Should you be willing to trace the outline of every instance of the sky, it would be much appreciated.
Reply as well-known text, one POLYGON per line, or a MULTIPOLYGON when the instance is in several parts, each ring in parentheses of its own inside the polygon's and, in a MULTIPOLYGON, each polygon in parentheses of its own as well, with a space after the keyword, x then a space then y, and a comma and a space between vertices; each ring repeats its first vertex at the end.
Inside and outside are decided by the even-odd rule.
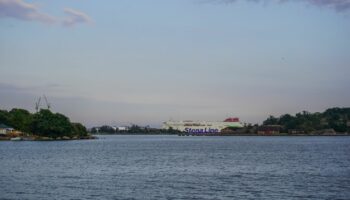
POLYGON ((251 123, 260 123, 270 115, 293 114, 305 110, 312 112, 321 112, 330 107, 350 107, 350 0, 344 0, 140 0, 136 1, 130 0, 45 0, 0 0, 0 109, 24 108, 34 112, 36 99, 45 94, 50 101, 52 111, 62 113, 70 117, 72 121, 80 122, 89 127, 101 125, 124 125, 137 124, 158 127, 166 120, 210 120, 221 121, 228 117, 240 117, 241 121, 251 123))

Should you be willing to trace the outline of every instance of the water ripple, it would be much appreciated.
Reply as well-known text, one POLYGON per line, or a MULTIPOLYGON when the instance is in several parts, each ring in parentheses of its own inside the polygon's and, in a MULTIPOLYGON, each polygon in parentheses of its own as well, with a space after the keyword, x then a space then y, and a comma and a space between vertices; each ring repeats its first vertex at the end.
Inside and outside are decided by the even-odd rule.
POLYGON ((102 136, 101 140, 60 142, 0 142, 0 199, 123 199, 251 199, 350 199, 350 137, 188 137, 166 136, 102 136))

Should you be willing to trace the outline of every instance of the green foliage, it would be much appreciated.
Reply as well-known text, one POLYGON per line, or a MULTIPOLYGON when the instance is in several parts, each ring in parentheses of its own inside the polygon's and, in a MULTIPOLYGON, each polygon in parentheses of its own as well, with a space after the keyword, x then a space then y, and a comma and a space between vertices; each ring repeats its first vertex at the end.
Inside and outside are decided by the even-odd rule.
POLYGON ((73 131, 73 135, 78 136, 87 136, 88 134, 86 127, 79 123, 72 123, 71 126, 72 124, 73 131))
POLYGON ((63 115, 58 113, 54 114, 49 110, 45 109, 41 109, 39 112, 34 114, 33 119, 32 128, 32 132, 37 135, 44 136, 52 137, 73 136, 73 129, 72 125, 67 117, 63 115))
POLYGON ((286 115, 282 115, 279 119, 279 123, 278 121, 279 124, 283 124, 285 129, 289 130, 290 129, 294 129, 297 125, 297 121, 295 117, 289 114, 284 114, 286 115))
POLYGON ((94 134, 96 134, 100 132, 97 130, 100 130, 96 127, 92 127, 94 128, 91 128, 90 132, 94 134))
POLYGON ((30 132, 31 130, 31 126, 33 119, 33 117, 31 113, 30 114, 27 110, 15 108, 9 112, 8 125, 9 125, 18 130, 20 130, 24 132, 30 132))
POLYGON ((88 134, 86 128, 82 124, 78 123, 71 123, 68 117, 58 113, 53 113, 47 109, 41 109, 38 113, 33 114, 23 109, 14 108, 9 113, 5 110, 0 110, 0 123, 10 126, 20 131, 27 133, 31 133, 35 135, 43 136, 48 137, 54 137, 71 136, 69 137, 78 136, 87 136, 88 134))
POLYGON ((119 130, 107 125, 106 125, 99 127, 94 127, 91 129, 91 133, 96 134, 153 134, 177 134, 181 133, 180 131, 172 129, 173 128, 166 129, 162 129, 152 128, 149 126, 141 127, 143 126, 136 125, 134 124, 126 130, 119 130))
POLYGON ((129 128, 128 132, 131 133, 143 133, 144 131, 145 130, 141 129, 141 127, 137 125, 133 125, 129 128))
POLYGON ((9 121, 9 115, 8 111, 4 110, 0 110, 0 124, 10 124, 8 123, 9 121))
POLYGON ((350 121, 350 108, 331 108, 322 113, 312 113, 305 111, 298 113, 294 116, 287 114, 281 116, 277 118, 273 116, 271 116, 262 123, 265 125, 281 125, 286 133, 289 129, 295 129, 302 130, 306 132, 310 132, 318 130, 327 129, 333 129, 337 132, 350 132, 350 128, 347 123, 350 121))
POLYGON ((350 121, 350 108, 330 108, 332 109, 327 109, 324 113, 324 117, 328 122, 328 126, 338 132, 350 132, 350 127, 346 125, 348 124, 346 123, 350 121))
POLYGON ((169 129, 165 130, 162 131, 168 134, 178 134, 183 133, 181 131, 173 129, 171 126, 169 129))
POLYGON ((104 133, 110 133, 111 134, 116 133, 116 130, 114 129, 110 126, 105 125, 101 127, 100 126, 99 132, 104 133))
POLYGON ((262 123, 265 125, 277 125, 278 123, 278 118, 273 117, 275 116, 270 115, 268 119, 267 119, 262 123))

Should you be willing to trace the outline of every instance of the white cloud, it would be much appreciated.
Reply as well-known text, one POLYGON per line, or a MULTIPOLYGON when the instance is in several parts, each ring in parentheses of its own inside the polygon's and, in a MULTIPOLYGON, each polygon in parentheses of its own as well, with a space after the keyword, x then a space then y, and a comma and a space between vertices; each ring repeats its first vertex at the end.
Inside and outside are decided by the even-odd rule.
POLYGON ((27 3, 21 0, 0 0, 0 18, 13 18, 21 20, 30 21, 38 21, 42 23, 51 24, 57 21, 54 17, 53 17, 40 11, 37 5, 29 3, 27 3))
POLYGON ((92 21, 90 17, 86 13, 70 8, 65 8, 64 13, 66 14, 65 18, 61 19, 50 15, 40 11, 39 7, 33 3, 28 3, 22 0, 0 0, 0 18, 13 18, 18 20, 31 21, 36 21, 47 24, 52 24, 61 21, 62 25, 66 27, 70 27, 74 26, 78 24, 87 23, 91 23, 92 21))
POLYGON ((65 8, 64 11, 67 15, 67 16, 63 21, 63 25, 69 27, 77 25, 75 24, 84 23, 92 23, 92 21, 90 17, 86 14, 80 11, 75 10, 70 8, 65 8))

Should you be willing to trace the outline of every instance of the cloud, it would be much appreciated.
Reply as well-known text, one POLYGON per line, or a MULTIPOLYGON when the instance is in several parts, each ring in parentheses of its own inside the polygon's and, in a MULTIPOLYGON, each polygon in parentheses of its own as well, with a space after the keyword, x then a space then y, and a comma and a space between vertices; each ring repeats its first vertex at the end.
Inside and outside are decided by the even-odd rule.
POLYGON ((350 8, 350 1, 348 0, 308 0, 309 3, 320 6, 326 6, 335 8, 338 11, 342 11, 349 10, 350 8))
POLYGON ((42 23, 51 24, 55 22, 56 20, 55 18, 47 14, 40 12, 38 6, 37 6, 33 4, 27 3, 22 0, 0 0, 0 18, 13 18, 21 20, 30 21, 37 21, 42 23))
MULTIPOLYGON (((266 3, 270 2, 275 3, 297 2, 303 2, 316 6, 322 7, 326 7, 334 9, 337 11, 341 12, 342 11, 346 11, 350 10, 350 0, 240 0, 242 1, 254 2, 258 3, 262 2, 266 3)), ((239 0, 207 0, 207 2, 227 3, 233 3, 239 1, 239 0)))
POLYGON ((64 11, 68 16, 63 20, 63 25, 67 27, 71 27, 77 25, 75 24, 84 23, 92 23, 92 21, 90 17, 86 14, 80 11, 75 10, 70 8, 65 8, 64 11))
POLYGON ((40 11, 38 6, 32 3, 28 3, 21 0, 0 0, 0 18, 13 18, 18 20, 31 21, 36 21, 47 24, 52 24, 59 21, 62 21, 62 25, 66 27, 71 27, 76 25, 80 23, 91 23, 92 21, 90 17, 86 14, 80 11, 70 8, 65 8, 63 12, 67 15, 64 19, 60 19, 47 14, 40 11))

